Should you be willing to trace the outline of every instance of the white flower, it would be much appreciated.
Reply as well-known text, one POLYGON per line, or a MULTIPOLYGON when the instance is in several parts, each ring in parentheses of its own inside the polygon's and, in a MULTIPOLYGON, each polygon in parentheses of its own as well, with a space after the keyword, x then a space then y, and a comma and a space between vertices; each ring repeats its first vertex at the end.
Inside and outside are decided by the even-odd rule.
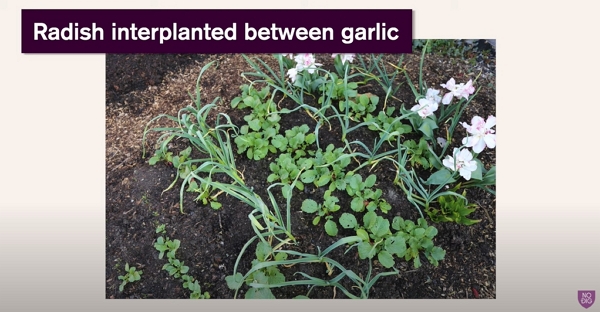
POLYGON ((456 158, 456 162, 453 156, 447 156, 443 161, 443 165, 453 171, 457 171, 458 169, 460 175, 467 180, 470 180, 473 171, 477 170, 477 163, 473 160, 473 156, 469 150, 467 149, 460 150, 456 148, 454 148, 453 154, 456 158))
POLYGON ((420 116, 424 119, 428 116, 432 115, 438 108, 438 103, 434 101, 430 100, 426 98, 423 98, 419 100, 419 104, 416 105, 411 108, 411 111, 418 111, 419 116, 420 116))
MULTIPOLYGON (((292 82, 295 82, 297 74, 305 70, 307 70, 311 75, 316 70, 317 66, 323 66, 319 63, 316 63, 314 57, 312 53, 304 53, 302 54, 297 54, 293 59, 297 62, 295 68, 289 69, 287 74, 290 78, 292 82)), ((284 54, 284 56, 290 55, 292 54, 284 54)))
POLYGON ((432 89, 433 88, 428 88, 425 98, 429 100, 437 103, 438 105, 441 101, 441 97, 439 96, 440 90, 432 89))
POLYGON ((296 62, 297 63, 296 68, 299 72, 303 70, 307 70, 311 75, 316 70, 317 66, 321 66, 323 64, 317 63, 316 64, 315 59, 312 53, 303 53, 301 54, 297 54, 294 58, 296 62))
POLYGON ((473 147, 473 151, 476 153, 482 152, 485 147, 491 148, 495 148, 496 144, 496 137, 495 130, 490 129, 496 125, 496 118, 493 116, 489 116, 485 122, 482 117, 477 116, 472 117, 471 126, 464 122, 461 125, 466 129, 470 136, 464 138, 462 141, 463 144, 468 147, 473 147))
POLYGON ((292 82, 295 82, 297 74, 298 73, 296 68, 292 68, 288 70, 287 74, 290 78, 292 82))
POLYGON ((342 64, 346 62, 347 61, 351 63, 354 59, 355 55, 354 53, 349 53, 343 54, 336 53, 332 54, 333 59, 334 58, 338 55, 340 55, 340 57, 342 64))

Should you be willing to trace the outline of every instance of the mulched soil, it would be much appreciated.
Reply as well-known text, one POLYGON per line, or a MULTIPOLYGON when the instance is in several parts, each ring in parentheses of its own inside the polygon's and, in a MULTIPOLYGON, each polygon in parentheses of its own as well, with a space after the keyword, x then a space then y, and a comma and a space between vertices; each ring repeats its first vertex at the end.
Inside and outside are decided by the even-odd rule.
MULTIPOLYGON (((191 268, 188 274, 199 280, 202 291, 207 291, 212 298, 233 298, 234 292, 227 287, 225 277, 231 274, 240 250, 254 234, 248 218, 251 208, 230 196, 218 196, 223 208, 216 210, 195 201, 192 195, 185 195, 183 215, 179 208, 179 183, 171 190, 165 191, 175 178, 176 170, 163 162, 152 166, 148 164, 157 136, 150 136, 147 156, 142 158, 142 134, 148 122, 159 114, 177 115, 178 110, 192 103, 188 92, 193 92, 200 69, 208 62, 216 61, 217 66, 210 67, 201 80, 203 103, 209 103, 219 96, 217 112, 228 113, 237 126, 244 125, 243 116, 249 112, 230 108, 230 101, 240 94, 239 86, 249 81, 241 73, 252 71, 246 61, 239 54, 197 55, 154 54, 136 55, 110 55, 106 55, 106 298, 189 298, 189 291, 162 269, 167 259, 160 259, 153 245, 159 235, 154 231, 159 224, 165 224, 168 237, 182 241, 176 256, 191 268), (123 275, 125 262, 144 271, 141 280, 127 285, 120 293, 118 275, 123 275)), ((495 197, 480 189, 468 189, 468 199, 479 206, 470 218, 482 221, 469 227, 450 223, 434 224, 439 232, 433 243, 446 250, 446 256, 436 268, 422 257, 423 266, 417 269, 403 259, 395 262, 400 275, 381 278, 371 289, 369 298, 496 298, 496 210, 495 197)), ((476 87, 483 87, 466 111, 463 120, 468 121, 475 115, 496 115, 495 94, 495 56, 479 56, 473 61, 430 54, 425 59, 424 80, 434 87, 454 76, 458 83, 477 78, 476 87)), ((324 233, 323 224, 312 226, 312 217, 298 209, 305 198, 321 199, 323 191, 313 189, 293 196, 292 231, 299 241, 294 250, 316 253, 338 240, 324 233)), ((382 189, 384 198, 394 207, 387 217, 399 216, 416 221, 419 212, 407 201, 403 192, 392 183, 394 173, 384 166, 378 166, 371 172, 378 175, 377 187, 382 189)), ((272 155, 261 161, 248 160, 242 153, 236 160, 237 167, 243 172, 247 183, 267 202, 269 197, 266 192, 269 163, 277 157, 272 155)), ((358 257, 355 248, 345 255, 342 247, 329 255, 364 278, 369 265, 358 257)), ((327 278, 327 270, 323 264, 304 264, 280 269, 289 281, 298 277, 294 273, 300 271, 316 277, 327 278)), ((282 131, 304 123, 314 128, 315 123, 305 112, 282 116, 282 131)), ((412 107, 415 99, 405 82, 387 105, 412 107)), ((346 298, 342 292, 331 287, 318 287, 310 292, 309 298, 346 298)), ((307 293, 307 287, 296 286, 272 289, 276 298, 290 298, 307 293)), ((405 65, 413 81, 417 81, 420 54, 404 56, 405 65)), ((322 128, 320 138, 322 147, 332 143, 339 146, 339 131, 322 128)), ((348 139, 371 143, 377 136, 366 128, 352 133, 348 139)), ((245 274, 255 253, 252 247, 241 259, 237 270, 245 274)), ((479 157, 487 168, 496 163, 495 150, 486 149, 479 157)), ((375 82, 359 88, 360 93, 372 92, 383 99, 385 93, 375 82)), ((349 210, 349 199, 339 192, 341 211, 349 210)), ((325 68, 332 68, 329 55, 316 55, 325 68)), ((249 55, 266 61, 273 64, 271 55, 249 55)), ((379 263, 374 264, 374 274, 386 271, 379 263)), ((387 59, 396 64, 398 55, 386 55, 387 59)), ((358 171, 365 177, 369 174, 368 167, 358 171)), ((340 235, 354 235, 340 227, 340 235)), ((292 107, 286 99, 280 105, 292 107)), ((278 201, 284 203, 278 194, 278 201)))

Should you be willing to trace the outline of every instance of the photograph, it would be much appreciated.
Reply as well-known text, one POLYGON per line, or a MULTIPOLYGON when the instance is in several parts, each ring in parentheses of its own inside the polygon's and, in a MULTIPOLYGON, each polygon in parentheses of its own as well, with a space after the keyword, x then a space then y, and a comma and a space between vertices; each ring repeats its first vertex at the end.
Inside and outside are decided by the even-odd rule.
POLYGON ((496 39, 413 39, 412 54, 330 53, 230 54, 106 54, 105 88, 106 220, 105 299, 496 299, 496 39))

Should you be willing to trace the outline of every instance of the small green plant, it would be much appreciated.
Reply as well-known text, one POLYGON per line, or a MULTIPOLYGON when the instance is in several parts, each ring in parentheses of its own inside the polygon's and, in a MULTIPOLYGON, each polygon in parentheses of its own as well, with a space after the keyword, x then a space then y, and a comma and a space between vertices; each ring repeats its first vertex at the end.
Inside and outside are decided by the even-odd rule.
POLYGON ((402 143, 407 147, 407 151, 409 158, 410 164, 414 167, 416 163, 424 169, 429 169, 435 167, 436 164, 438 168, 442 166, 439 161, 434 154, 431 153, 428 141, 424 138, 421 138, 417 144, 414 140, 408 140, 402 143))
POLYGON ((376 177, 374 174, 370 175, 363 181, 361 174, 352 174, 348 173, 345 178, 346 182, 346 190, 348 194, 353 197, 350 208, 356 212, 363 212, 364 210, 373 211, 377 209, 381 210, 383 213, 387 213, 391 209, 391 205, 381 198, 383 192, 379 189, 372 189, 376 181, 376 177))
POLYGON ((287 141, 283 136, 279 134, 281 116, 273 99, 274 93, 271 98, 266 98, 271 94, 269 86, 267 86, 258 91, 251 85, 241 85, 242 95, 233 99, 231 103, 231 107, 242 109, 247 108, 251 108, 253 112, 243 117, 247 124, 240 127, 239 133, 234 140, 238 149, 238 155, 246 152, 246 156, 250 159, 259 160, 265 158, 269 152, 274 153, 286 151, 287 145, 287 141))
MULTIPOLYGON (((154 165, 159 161, 165 161, 177 169, 177 176, 184 180, 193 172, 197 170, 197 166, 190 162, 192 149, 191 146, 181 151, 178 155, 174 156, 172 152, 167 151, 167 147, 163 143, 163 146, 157 149, 154 156, 150 158, 149 163, 150 165, 154 165)), ((209 183, 202 183, 198 184, 192 177, 186 189, 187 192, 199 193, 195 200, 196 201, 200 201, 205 205, 210 204, 212 208, 217 209, 221 207, 221 205, 217 200, 218 195, 210 195, 213 193, 213 189, 209 183)), ((171 188, 175 185, 176 179, 167 189, 167 190, 171 188)))
POLYGON ((296 159, 310 155, 314 155, 314 151, 309 150, 308 147, 315 142, 316 138, 315 133, 309 133, 309 129, 308 125, 304 124, 303 125, 294 127, 290 129, 285 131, 285 138, 287 139, 288 153, 293 153, 294 159, 296 159))
MULTIPOLYGON (((234 275, 227 276, 226 279, 227 284, 230 289, 239 289, 243 283, 251 287, 246 293, 245 298, 248 299, 275 299, 275 297, 268 286, 271 285, 277 285, 285 282, 285 277, 274 264, 273 266, 267 266, 263 268, 255 270, 244 279, 241 273, 238 273, 234 275), (251 286, 255 284, 259 284, 266 285, 267 287, 256 288, 251 286)), ((283 261, 287 259, 287 253, 278 253, 274 255, 272 246, 262 240, 257 243, 255 254, 256 258, 252 262, 252 268, 256 267, 263 263, 272 259, 276 261, 283 261)))
MULTIPOLYGON (((304 191, 304 183, 301 181, 295 180, 302 170, 307 170, 313 167, 313 160, 310 158, 301 158, 295 159, 288 153, 284 153, 277 158, 275 163, 270 163, 269 167, 272 173, 267 178, 267 182, 271 183, 276 181, 280 181, 285 184, 292 186, 294 182, 293 188, 294 187, 301 191, 304 191)), ((287 197, 287 189, 283 189, 283 194, 287 197)))
POLYGON ((374 211, 369 211, 363 215, 363 225, 360 226, 355 216, 349 213, 343 213, 340 218, 339 221, 343 228, 350 229, 355 229, 357 236, 363 239, 357 246, 360 259, 373 259, 377 254, 377 259, 385 268, 392 268, 395 264, 394 256, 400 258, 404 257, 406 261, 413 259, 413 264, 415 268, 421 267, 421 263, 419 253, 423 252, 427 259, 435 266, 444 258, 445 251, 439 247, 433 245, 432 239, 437 233, 437 229, 432 226, 427 226, 425 219, 419 219, 417 226, 410 220, 405 221, 399 217, 395 217, 391 225, 391 228, 397 232, 393 233, 390 228, 390 223, 387 219, 377 215, 374 211))
POLYGON ((184 262, 179 260, 174 257, 168 257, 168 263, 165 264, 162 269, 167 271, 168 272, 170 276, 174 276, 175 278, 179 278, 183 275, 187 273, 189 271, 189 267, 184 265, 184 262))
POLYGON ((199 194, 195 199, 195 201, 201 201, 205 205, 210 204, 211 208, 218 209, 222 207, 222 204, 217 201, 217 196, 221 193, 219 192, 214 195, 211 195, 214 189, 211 185, 211 177, 207 177, 205 183, 198 184, 194 178, 191 178, 189 181, 188 188, 185 190, 188 192, 194 192, 199 194))
POLYGON ((327 190, 324 194, 324 201, 321 205, 312 199, 305 199, 302 204, 301 210, 307 213, 315 213, 318 215, 312 220, 313 225, 317 225, 320 222, 321 218, 325 218, 325 229, 328 235, 332 236, 336 236, 338 232, 337 224, 332 220, 334 216, 330 214, 337 211, 341 208, 338 204, 339 200, 336 196, 331 196, 332 190, 327 190))
MULTIPOLYGON (((208 292, 201 293, 201 288, 197 280, 193 277, 187 274, 189 270, 188 266, 184 265, 184 262, 176 258, 176 252, 180 246, 180 240, 170 240, 167 236, 166 240, 161 236, 154 245, 155 249, 159 251, 159 259, 162 259, 166 251, 168 261, 169 262, 163 265, 162 269, 168 272, 170 276, 180 279, 183 283, 183 287, 191 291, 190 299, 209 299, 210 297, 208 292)), ((160 225, 156 231, 158 233, 165 233, 164 225, 160 225)))
POLYGON ((405 220, 400 217, 395 217, 392 223, 392 228, 398 231, 398 236, 404 239, 407 245, 407 249, 404 257, 406 261, 413 259, 413 264, 415 268, 419 268, 421 264, 419 253, 423 252, 425 256, 433 266, 438 266, 439 262, 445 257, 445 250, 433 245, 433 239, 437 234, 438 232, 436 228, 432 226, 428 226, 427 222, 424 218, 419 218, 417 224, 410 220, 405 220))
MULTIPOLYGON (((444 195, 439 197, 437 201, 440 209, 430 207, 425 211, 433 222, 453 222, 465 225, 474 225, 482 220, 473 220, 466 217, 474 212, 477 205, 472 203, 468 204, 465 198, 451 195, 444 195)), ((465 196, 466 192, 465 190, 462 195, 465 196)))
POLYGON ((390 230, 390 224, 388 220, 383 218, 372 211, 368 211, 363 217, 363 226, 359 226, 358 222, 355 216, 349 213, 343 213, 339 220, 340 224, 347 229, 355 229, 357 236, 363 239, 357 246, 358 252, 360 259, 372 259, 376 254, 379 261, 384 267, 389 268, 393 267, 395 263, 393 257, 394 253, 398 257, 402 257, 406 249, 406 245, 402 239, 394 236, 390 230))
POLYGON ((387 107, 386 111, 379 111, 378 115, 374 116, 368 113, 364 119, 365 122, 371 122, 368 127, 371 130, 376 131, 380 131, 380 137, 382 138, 386 137, 386 141, 392 145, 394 145, 391 140, 396 136, 398 136, 412 132, 412 127, 408 124, 403 124, 400 119, 392 116, 396 108, 394 107, 387 107), (386 133, 392 134, 394 135, 386 135, 386 133))
POLYGON ((244 117, 244 119, 248 124, 249 128, 255 131, 265 130, 273 128, 278 132, 280 127, 279 123, 280 117, 276 104, 272 99, 267 98, 269 94, 271 94, 269 86, 267 86, 258 91, 252 85, 241 85, 242 95, 233 99, 231 103, 231 107, 242 109, 248 107, 252 109, 252 113, 244 117))
POLYGON ((181 279, 183 280, 183 287, 188 289, 191 291, 190 298, 191 299, 210 299, 210 297, 209 293, 205 291, 206 292, 202 293, 198 280, 195 280, 194 277, 187 275, 182 275, 181 279))
POLYGON ((166 225, 165 224, 162 224, 158 225, 155 232, 158 234, 162 234, 166 233, 166 228, 165 230, 166 225))
POLYGON ((171 240, 167 237, 166 239, 161 236, 159 238, 158 236, 156 243, 154 244, 155 250, 156 248, 159 252, 159 259, 163 258, 165 253, 166 253, 168 258, 173 258, 175 257, 175 253, 180 246, 180 241, 176 239, 175 240, 171 240))
POLYGON ((347 108, 349 112, 348 116, 356 121, 360 121, 365 116, 370 113, 374 112, 379 102, 379 97, 370 93, 365 94, 359 94, 356 98, 345 100, 340 101, 339 106, 340 111, 345 112, 347 108))
POLYGON ((248 126, 245 125, 240 128, 240 133, 234 140, 237 146, 237 150, 239 154, 246 152, 246 156, 250 159, 259 160, 265 158, 269 152, 276 153, 278 149, 274 146, 278 146, 285 150, 285 146, 281 140, 282 136, 280 135, 276 135, 275 129, 272 128, 268 131, 254 132, 250 132, 248 126), (275 140, 275 145, 271 145, 269 140, 275 140))
POLYGON ((325 95, 328 95, 331 100, 342 100, 347 96, 350 98, 355 98, 358 94, 356 90, 358 88, 358 84, 355 82, 349 82, 344 86, 344 79, 340 78, 334 73, 329 73, 331 79, 327 80, 325 84, 320 87, 320 90, 324 95, 319 98, 318 103, 322 104, 325 99, 325 95))
POLYGON ((345 169, 350 163, 351 158, 347 156, 343 158, 344 152, 344 148, 335 148, 334 144, 329 144, 325 151, 318 149, 313 157, 314 163, 313 168, 304 171, 301 175, 301 181, 304 183, 313 183, 317 187, 321 187, 326 185, 331 182, 329 189, 331 191, 336 189, 340 190, 344 190, 346 186, 344 178, 345 178, 345 169))
POLYGON ((123 292, 125 286, 129 283, 135 282, 140 280, 143 273, 143 271, 138 271, 137 272, 136 267, 131 266, 131 268, 127 262, 125 265, 125 271, 126 271, 125 275, 119 276, 118 275, 118 279, 123 281, 119 287, 119 292, 123 292))

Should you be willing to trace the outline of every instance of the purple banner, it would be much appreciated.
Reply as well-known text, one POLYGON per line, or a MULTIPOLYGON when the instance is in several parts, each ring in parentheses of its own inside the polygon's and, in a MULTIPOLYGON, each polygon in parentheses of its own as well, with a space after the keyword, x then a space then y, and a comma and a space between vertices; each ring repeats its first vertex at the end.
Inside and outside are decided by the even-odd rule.
POLYGON ((21 53, 305 53, 412 53, 412 10, 41 10, 22 10, 21 53))

